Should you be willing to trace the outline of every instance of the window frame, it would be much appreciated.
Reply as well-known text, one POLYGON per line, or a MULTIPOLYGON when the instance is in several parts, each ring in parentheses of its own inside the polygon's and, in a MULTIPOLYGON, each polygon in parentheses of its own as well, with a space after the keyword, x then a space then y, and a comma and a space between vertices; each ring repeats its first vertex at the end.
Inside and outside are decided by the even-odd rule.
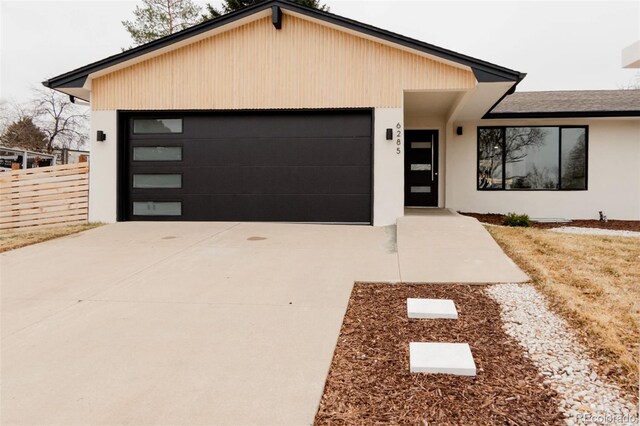
POLYGON ((488 192, 495 191, 534 192, 579 191, 588 191, 588 180, 589 172, 588 167, 589 161, 589 125, 503 125, 501 126, 477 126, 476 131, 476 172, 475 176, 476 184, 476 191, 488 192), (505 151, 506 137, 506 128, 551 128, 558 128, 558 188, 554 189, 540 188, 535 189, 517 188, 506 188, 506 160, 507 156, 505 151), (562 134, 563 129, 584 129, 585 133, 585 161, 584 165, 585 175, 585 183, 584 188, 562 188, 562 134), (502 131, 502 183, 501 188, 480 188, 479 179, 478 179, 480 168, 480 132, 485 129, 498 129, 502 131))

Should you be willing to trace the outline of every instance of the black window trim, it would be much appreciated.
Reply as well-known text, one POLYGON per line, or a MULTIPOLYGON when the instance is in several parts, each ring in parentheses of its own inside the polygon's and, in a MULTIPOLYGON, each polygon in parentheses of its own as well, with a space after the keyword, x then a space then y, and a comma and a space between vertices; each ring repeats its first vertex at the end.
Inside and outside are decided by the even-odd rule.
POLYGON ((528 192, 546 192, 569 191, 588 191, 588 180, 589 172, 588 168, 589 160, 589 125, 529 125, 525 125, 477 126, 476 139, 476 172, 475 176, 476 184, 476 190, 484 192, 499 191, 528 192), (512 188, 507 189, 505 176, 506 170, 506 165, 505 144, 506 140, 505 133, 507 128, 517 128, 519 127, 538 128, 542 127, 547 128, 549 127, 558 128, 559 139, 558 150, 559 167, 558 174, 558 183, 559 187, 555 189, 548 189, 542 188, 538 189, 512 188), (562 188, 562 129, 578 128, 585 129, 585 184, 584 188, 562 188), (484 129, 499 129, 503 131, 502 144, 502 170, 503 176, 501 188, 480 188, 478 177, 480 168, 480 131, 484 129))

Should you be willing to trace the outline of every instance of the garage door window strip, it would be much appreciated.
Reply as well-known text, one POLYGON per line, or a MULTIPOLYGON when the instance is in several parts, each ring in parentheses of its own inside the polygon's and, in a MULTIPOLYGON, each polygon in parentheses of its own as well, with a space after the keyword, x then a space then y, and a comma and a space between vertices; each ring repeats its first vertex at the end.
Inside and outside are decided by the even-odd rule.
POLYGON ((182 118, 167 118, 163 119, 159 118, 153 119, 133 119, 133 134, 181 134, 183 131, 183 122, 182 118))
POLYGON ((182 174, 133 174, 133 188, 141 189, 154 188, 182 188, 182 174))
POLYGON ((133 215, 138 216, 182 216, 182 202, 178 201, 135 201, 133 204, 133 215))
POLYGON ((183 156, 182 154, 182 146, 155 146, 151 147, 133 147, 133 161, 182 161, 183 156))

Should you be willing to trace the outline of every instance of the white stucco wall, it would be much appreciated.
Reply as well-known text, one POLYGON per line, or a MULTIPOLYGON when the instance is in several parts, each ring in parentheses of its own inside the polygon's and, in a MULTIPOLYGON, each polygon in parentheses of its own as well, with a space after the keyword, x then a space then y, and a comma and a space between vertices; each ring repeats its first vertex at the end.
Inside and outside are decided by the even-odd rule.
MULTIPOLYGON (((395 224, 397 218, 404 215, 404 130, 402 108, 375 109, 374 120, 374 172, 373 203, 374 225, 379 226, 395 224), (386 141, 386 128, 392 128, 394 132, 394 140, 386 141), (396 145, 398 129, 401 133, 400 145, 396 145), (396 127, 400 123, 400 130, 396 127), (401 150, 398 155, 397 148, 401 150)), ((117 111, 91 111, 91 138, 89 220, 110 223, 116 222, 117 214, 117 111), (103 142, 96 142, 96 133, 99 129, 107 134, 107 140, 103 142)))
MULTIPOLYGON (((440 205, 460 211, 502 213, 515 212, 526 213, 535 218, 597 218, 600 209, 611 219, 640 220, 640 120, 604 119, 560 120, 491 120, 455 123, 454 127, 463 126, 464 132, 462 136, 450 134, 446 141, 446 125, 440 119, 434 122, 407 118, 406 125, 408 129, 437 128, 440 132, 440 205), (588 191, 476 191, 477 125, 589 125, 588 166, 588 191)), ((405 121, 402 108, 376 108, 374 116, 374 146, 373 203, 374 225, 381 226, 393 224, 404 215, 404 143, 405 121), (386 141, 386 128, 393 128, 395 138, 391 141, 386 141), (401 132, 400 145, 396 145, 398 124, 401 132)), ((91 136, 89 220, 110 223, 115 222, 117 217, 117 111, 93 111, 91 115, 91 136), (107 133, 107 141, 97 143, 95 139, 98 129, 107 133)))
POLYGON ((404 215, 404 124, 402 108, 376 108, 374 116, 374 141, 373 206, 374 226, 381 226, 396 224, 396 219, 404 215), (394 138, 390 141, 386 140, 386 128, 392 128, 394 138), (400 138, 400 146, 396 143, 400 138), (398 139, 398 131, 401 131, 398 139))
POLYGON ((91 154, 90 161, 89 221, 111 223, 116 222, 117 213, 117 111, 91 111, 90 149, 91 154), (106 140, 102 142, 96 141, 96 134, 99 129, 106 133, 106 140))
POLYGON ((464 122, 455 124, 463 126, 464 132, 462 136, 453 135, 447 144, 446 171, 446 206, 461 211, 484 213, 507 213, 512 212, 525 213, 534 218, 597 219, 599 211, 604 211, 610 219, 640 220, 640 119, 594 119, 548 120, 484 120, 480 122, 464 122), (476 191, 477 149, 477 126, 498 125, 564 125, 588 125, 588 191, 476 191))

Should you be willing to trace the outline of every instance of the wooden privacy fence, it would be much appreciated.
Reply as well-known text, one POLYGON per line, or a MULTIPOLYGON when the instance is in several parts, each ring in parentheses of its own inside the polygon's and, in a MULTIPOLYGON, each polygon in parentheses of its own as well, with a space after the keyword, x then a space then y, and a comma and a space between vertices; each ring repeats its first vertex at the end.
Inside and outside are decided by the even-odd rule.
POLYGON ((17 170, 0 173, 0 230, 21 228, 46 225, 62 225, 86 223, 88 219, 89 167, 88 162, 81 163, 17 170))

